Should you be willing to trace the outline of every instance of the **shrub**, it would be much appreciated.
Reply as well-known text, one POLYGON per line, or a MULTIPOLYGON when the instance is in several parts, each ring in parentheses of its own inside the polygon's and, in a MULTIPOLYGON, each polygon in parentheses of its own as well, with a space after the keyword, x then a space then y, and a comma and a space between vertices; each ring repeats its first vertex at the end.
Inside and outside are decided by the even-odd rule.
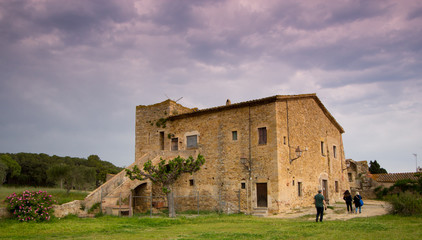
POLYGON ((14 193, 7 197, 6 201, 7 205, 7 208, 12 215, 12 218, 15 218, 22 222, 33 221, 37 222, 44 221, 48 221, 53 212, 52 205, 54 202, 51 195, 49 195, 44 191, 35 191, 31 192, 26 190, 22 194, 18 194, 14 193))
POLYGON ((394 195, 388 198, 388 201, 391 203, 392 207, 391 212, 392 214, 407 215, 421 215, 422 213, 422 195, 417 193, 408 192, 404 192, 397 195, 394 195))
POLYGON ((92 213, 96 212, 96 213, 100 212, 99 209, 100 211, 100 207, 101 203, 99 202, 98 202, 93 205, 91 207, 88 211, 88 213, 92 213))
POLYGON ((380 186, 376 188, 375 187, 374 192, 375 194, 377 199, 382 199, 389 194, 390 190, 389 188, 385 188, 385 187, 380 186))

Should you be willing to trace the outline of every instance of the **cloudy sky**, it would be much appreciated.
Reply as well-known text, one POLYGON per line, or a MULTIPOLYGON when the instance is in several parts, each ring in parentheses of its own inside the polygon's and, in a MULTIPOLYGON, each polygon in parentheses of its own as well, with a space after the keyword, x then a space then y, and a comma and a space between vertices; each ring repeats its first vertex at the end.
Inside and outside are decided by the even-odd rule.
POLYGON ((169 97, 186 106, 202 108, 224 105, 228 97, 233 103, 275 95, 315 93, 346 131, 343 136, 346 157, 356 160, 376 160, 390 172, 414 172, 416 163, 414 153, 418 154, 418 163, 422 164, 422 0, 330 1, 267 0, 263 1, 229 0, 188 1, 164 0, 0 0, 0 152, 29 152, 63 156, 84 157, 94 154, 119 166, 127 166, 134 161, 134 145, 135 107, 163 101, 169 97))

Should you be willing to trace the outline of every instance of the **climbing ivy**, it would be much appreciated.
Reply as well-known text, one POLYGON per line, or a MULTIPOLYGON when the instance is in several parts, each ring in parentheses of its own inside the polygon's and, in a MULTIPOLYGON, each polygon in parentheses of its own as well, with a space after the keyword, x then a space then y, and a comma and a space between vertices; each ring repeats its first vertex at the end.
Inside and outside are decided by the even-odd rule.
POLYGON ((166 123, 168 119, 169 118, 161 118, 155 123, 157 127, 167 128, 166 127, 166 123))

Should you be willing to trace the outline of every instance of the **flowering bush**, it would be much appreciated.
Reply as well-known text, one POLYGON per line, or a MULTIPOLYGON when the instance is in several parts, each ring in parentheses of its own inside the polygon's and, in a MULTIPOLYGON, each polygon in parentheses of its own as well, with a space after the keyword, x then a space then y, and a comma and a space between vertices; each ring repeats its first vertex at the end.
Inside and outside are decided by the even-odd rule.
POLYGON ((7 208, 14 218, 16 218, 20 221, 33 221, 37 222, 42 221, 48 221, 53 212, 52 205, 54 202, 51 195, 49 195, 44 191, 35 191, 31 192, 29 191, 25 191, 21 194, 14 193, 7 197, 6 201, 7 205, 7 208))

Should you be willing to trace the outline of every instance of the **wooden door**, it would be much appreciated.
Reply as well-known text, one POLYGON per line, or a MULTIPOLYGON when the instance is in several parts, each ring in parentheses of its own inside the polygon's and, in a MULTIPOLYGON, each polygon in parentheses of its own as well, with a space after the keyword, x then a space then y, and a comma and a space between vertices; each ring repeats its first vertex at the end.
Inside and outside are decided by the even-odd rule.
POLYGON ((268 204, 267 199, 267 183, 258 183, 256 184, 257 194, 257 207, 267 207, 268 204))
POLYGON ((326 180, 322 180, 323 194, 325 200, 328 201, 328 181, 326 180))
POLYGON ((160 132, 160 150, 164 150, 164 132, 160 132))
POLYGON ((178 138, 172 138, 171 141, 171 150, 174 151, 178 151, 178 138))

